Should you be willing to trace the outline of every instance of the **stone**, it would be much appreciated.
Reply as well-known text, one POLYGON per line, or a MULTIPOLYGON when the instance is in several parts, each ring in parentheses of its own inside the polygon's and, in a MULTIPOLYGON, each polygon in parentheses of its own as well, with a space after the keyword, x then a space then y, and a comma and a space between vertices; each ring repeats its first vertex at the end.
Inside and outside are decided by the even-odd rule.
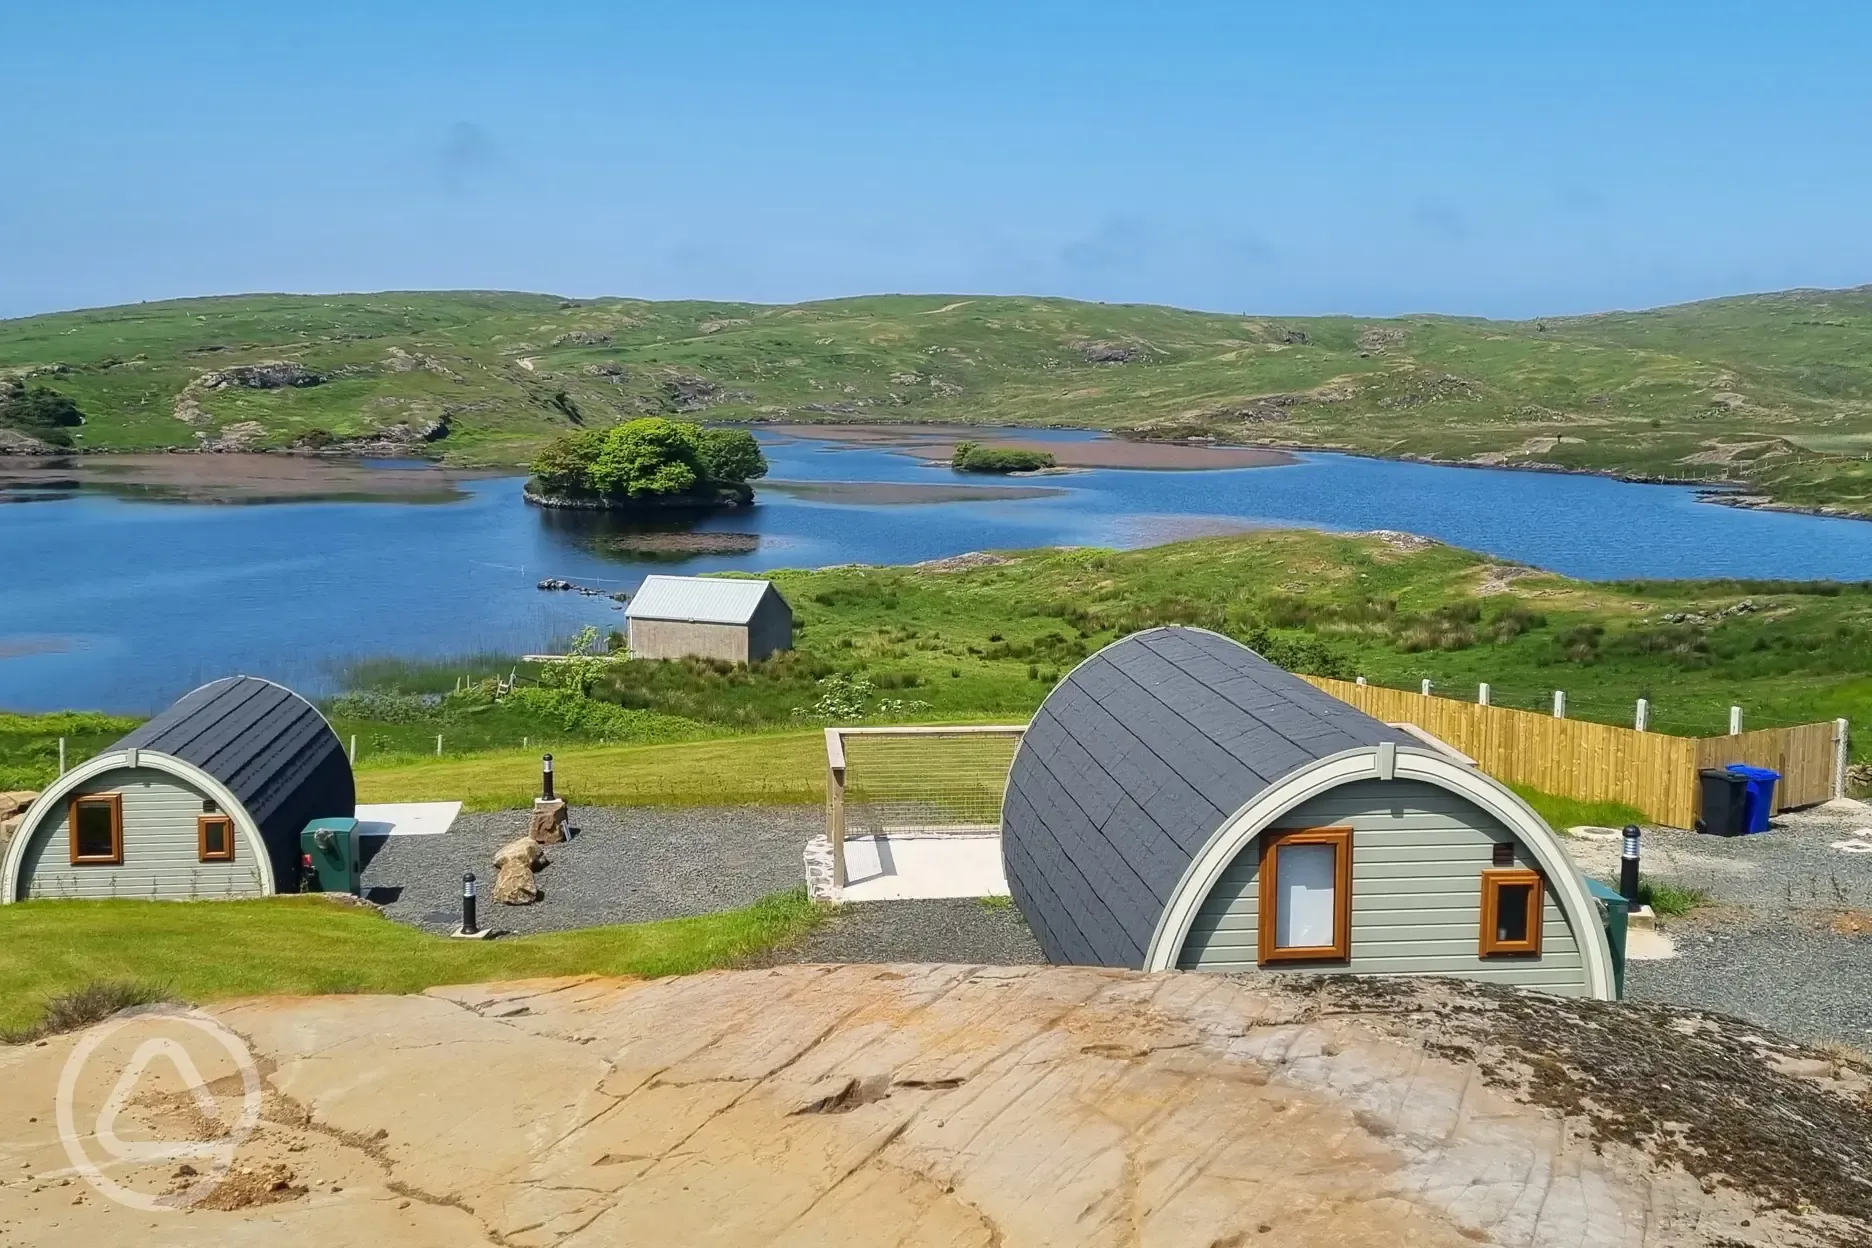
POLYGON ((532 840, 542 844, 563 843, 566 839, 567 810, 564 801, 557 799, 537 799, 530 818, 529 833, 532 840))
POLYGON ((532 871, 548 864, 545 855, 539 844, 530 835, 517 838, 502 846, 496 853, 493 861, 497 870, 504 867, 507 863, 517 861, 523 863, 532 871))
POLYGON ((499 866, 492 892, 492 901, 507 905, 528 905, 540 900, 540 893, 534 880, 533 869, 525 860, 510 859, 499 866))
POLYGON ((25 811, 39 795, 36 791, 27 790, 0 791, 0 817, 25 811))
MULTIPOLYGON (((200 1212, 187 1220, 189 1245, 364 1243, 399 1248, 498 1242, 514 1248, 624 1244, 969 1246, 1458 1248, 1832 1246, 1872 1242, 1872 1199, 1860 1180, 1872 1137, 1857 1058, 1808 1050, 1694 1011, 1574 1001, 1453 982, 1139 973, 1088 967, 800 966, 636 980, 583 977, 433 989, 424 994, 254 998, 204 1007, 249 1047, 267 1089, 263 1128, 235 1150, 234 1174, 262 1174, 290 1154, 290 1185, 316 1194, 200 1212)), ((96 1246, 153 1242, 150 1215, 109 1200, 46 1203, 21 1184, 0 1187, 7 1243, 96 1246)), ((80 1034, 3 1052, 0 1103, 10 1153, 66 1166, 54 1114, 33 1123, 3 1107, 50 1104, 80 1034)), ((128 1018, 77 1101, 100 1104, 137 1046, 162 1033, 158 1016, 128 1018)), ((196 1120, 131 1096, 116 1130, 164 1141, 196 1120)), ((167 1184, 174 1160, 111 1168, 114 1182, 167 1184)))

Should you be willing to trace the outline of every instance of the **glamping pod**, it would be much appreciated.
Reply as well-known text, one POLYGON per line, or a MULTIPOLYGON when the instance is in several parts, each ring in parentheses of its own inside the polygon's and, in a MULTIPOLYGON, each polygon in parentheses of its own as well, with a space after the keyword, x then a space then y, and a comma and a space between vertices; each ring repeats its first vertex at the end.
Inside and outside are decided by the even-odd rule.
POLYGON ((1092 655, 1057 685, 1036 714, 1012 764, 1003 813, 1003 852, 1010 891, 1047 956, 1054 962, 1148 969, 1265 970, 1454 976, 1605 999, 1615 996, 1613 961, 1599 905, 1551 830, 1514 792, 1426 738, 1363 714, 1219 634, 1179 626, 1136 633, 1092 655))
POLYGON ((298 890, 299 833, 311 819, 355 816, 353 773, 341 743, 318 709, 295 692, 265 680, 239 675, 201 686, 100 754, 62 775, 35 800, 5 852, 0 878, 0 902, 42 898, 182 899, 257 896, 298 890))

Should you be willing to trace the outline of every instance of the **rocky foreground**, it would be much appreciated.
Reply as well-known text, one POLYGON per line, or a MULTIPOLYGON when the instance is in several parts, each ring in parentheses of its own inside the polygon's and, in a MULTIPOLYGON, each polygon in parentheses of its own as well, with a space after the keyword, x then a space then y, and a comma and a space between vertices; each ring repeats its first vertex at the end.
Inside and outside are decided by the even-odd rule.
MULTIPOLYGON (((72 1167, 53 1105, 62 1072, 90 1045, 70 1118, 126 1142, 200 1138, 213 1115, 155 1059, 112 1123, 96 1116, 126 1062, 194 1025, 174 1014, 135 1015, 104 1043, 74 1035, 0 1051, 0 1245, 618 1245, 623 1244, 1108 1245, 1843 1245, 1872 1243, 1872 1089, 1861 1057, 1808 1050, 1691 1012, 1568 1002, 1457 985, 1151 975, 1072 968, 804 966, 643 982, 587 979, 439 989, 421 996, 246 1000, 206 1011, 253 1051, 260 1120, 216 1183, 209 1165, 128 1156, 99 1169, 121 1192, 153 1194, 153 1209, 107 1198, 72 1167)), ((242 1096, 239 1068, 192 1045, 217 1107, 242 1096)))

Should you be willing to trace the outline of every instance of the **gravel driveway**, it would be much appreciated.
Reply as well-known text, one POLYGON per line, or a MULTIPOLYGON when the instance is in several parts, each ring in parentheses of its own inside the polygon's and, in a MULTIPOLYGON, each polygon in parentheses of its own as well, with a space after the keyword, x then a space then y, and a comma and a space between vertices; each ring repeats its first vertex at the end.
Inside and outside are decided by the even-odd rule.
MULTIPOLYGON (((1645 876, 1703 890, 1713 902, 1684 918, 1660 920, 1661 929, 1675 941, 1677 958, 1631 964, 1627 973, 1631 998, 1672 1002, 1723 1011, 1811 1042, 1841 1041, 1861 1047, 1872 1045, 1872 852, 1851 852, 1834 846, 1872 843, 1872 816, 1872 809, 1818 808, 1777 817, 1769 833, 1728 839, 1667 830, 1646 830, 1642 843, 1645 876)), ((1618 842, 1569 842, 1568 847, 1586 873, 1616 885, 1618 842)))
POLYGON ((568 823, 579 832, 565 844, 544 847, 550 864, 535 875, 543 900, 525 907, 492 903, 493 853, 503 844, 527 833, 528 811, 461 815, 446 835, 383 838, 361 874, 367 897, 394 919, 438 932, 453 932, 460 924, 462 874, 472 870, 480 883, 480 926, 518 933, 536 933, 704 914, 746 905, 766 895, 800 886, 804 880, 802 853, 806 841, 825 826, 820 807, 646 808, 573 807, 568 823))

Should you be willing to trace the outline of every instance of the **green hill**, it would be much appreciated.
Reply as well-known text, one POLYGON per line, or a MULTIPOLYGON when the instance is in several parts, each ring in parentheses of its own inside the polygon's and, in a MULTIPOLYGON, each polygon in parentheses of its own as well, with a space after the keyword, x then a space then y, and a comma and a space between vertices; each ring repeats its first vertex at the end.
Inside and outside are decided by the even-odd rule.
POLYGON ((49 389, 76 401, 87 423, 66 433, 82 448, 402 446, 465 463, 517 463, 555 432, 655 411, 710 419, 1068 425, 1351 450, 1386 456, 1604 471, 1640 477, 1740 483, 1780 504, 1872 514, 1872 287, 1736 297, 1643 312, 1506 322, 1436 316, 1276 318, 1019 297, 881 296, 788 306, 597 299, 477 292, 312 296, 259 295, 153 303, 0 321, 0 450, 47 433, 5 397, 49 389))

